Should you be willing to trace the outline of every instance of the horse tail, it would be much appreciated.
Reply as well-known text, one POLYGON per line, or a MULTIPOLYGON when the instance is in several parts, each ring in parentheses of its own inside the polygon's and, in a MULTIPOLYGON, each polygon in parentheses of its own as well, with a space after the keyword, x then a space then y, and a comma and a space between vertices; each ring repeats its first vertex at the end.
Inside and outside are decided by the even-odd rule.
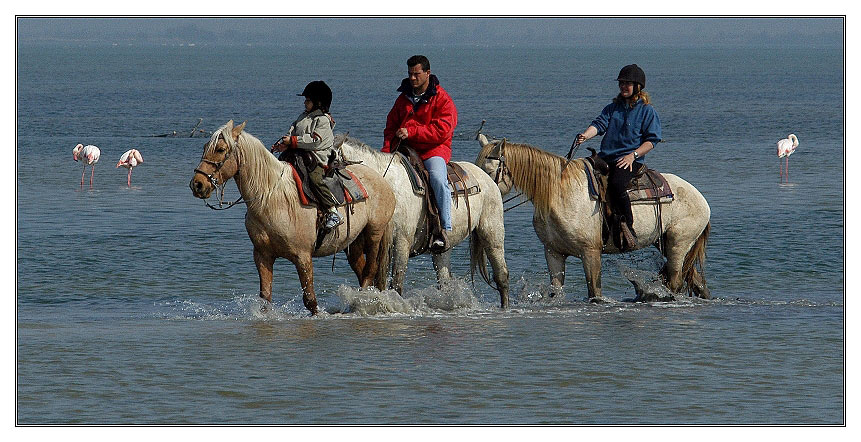
POLYGON ((474 232, 470 236, 470 271, 471 277, 474 282, 474 276, 476 268, 478 269, 480 274, 486 283, 491 287, 498 290, 491 281, 487 269, 487 255, 486 251, 487 245, 485 241, 481 239, 479 235, 474 232))
POLYGON ((710 231, 710 221, 705 227, 700 235, 686 255, 683 263, 682 274, 684 279, 685 289, 689 295, 696 295, 702 298, 706 299, 710 298, 710 292, 706 285, 704 274, 704 269, 706 257, 706 248, 710 231))
POLYGON ((385 229, 383 236, 380 241, 378 250, 377 271, 375 277, 375 286, 381 291, 387 288, 387 281, 391 263, 391 253, 393 237, 394 222, 390 220, 385 229))

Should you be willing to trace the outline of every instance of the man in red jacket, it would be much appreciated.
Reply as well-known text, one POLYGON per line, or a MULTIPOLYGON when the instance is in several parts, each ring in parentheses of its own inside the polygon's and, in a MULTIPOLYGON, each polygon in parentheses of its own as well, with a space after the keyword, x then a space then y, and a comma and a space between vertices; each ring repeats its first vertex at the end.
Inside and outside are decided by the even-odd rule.
MULTIPOLYGON (((446 165, 451 159, 451 146, 452 138, 457 122, 457 110, 450 96, 439 84, 437 77, 431 73, 429 60, 425 56, 417 55, 407 59, 408 78, 404 79, 398 90, 401 94, 396 100, 387 117, 386 127, 384 131, 384 152, 394 152, 402 142, 414 149, 423 162, 429 174, 430 185, 439 211, 441 224, 444 231, 451 231, 451 199, 447 181, 446 165)), ((448 246, 446 235, 443 231, 441 237, 434 238, 431 244, 431 251, 437 252, 445 250, 448 246)))

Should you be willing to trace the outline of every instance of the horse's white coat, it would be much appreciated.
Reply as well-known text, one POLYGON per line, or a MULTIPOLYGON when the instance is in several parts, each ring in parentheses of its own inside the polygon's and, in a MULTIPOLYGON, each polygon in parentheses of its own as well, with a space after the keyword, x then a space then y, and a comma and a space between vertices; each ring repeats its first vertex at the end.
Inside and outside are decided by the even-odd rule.
MULTIPOLYGON (((555 171, 543 176, 551 176, 555 180, 550 188, 554 189, 547 213, 536 210, 533 219, 533 225, 538 237, 544 245, 547 264, 551 275, 551 284, 554 291, 561 294, 565 275, 565 261, 568 256, 576 256, 582 260, 590 298, 601 298, 600 269, 602 252, 620 253, 613 245, 603 251, 602 230, 603 215, 601 205, 589 197, 582 159, 573 160, 565 167, 565 159, 530 146, 518 145, 523 149, 533 149, 531 156, 546 156, 547 161, 539 166, 545 169, 555 166, 555 171), (572 179, 561 180, 562 170, 574 174, 572 179)), ((634 217, 634 228, 637 239, 637 249, 655 244, 662 232, 666 233, 665 254, 667 261, 668 286, 677 293, 681 288, 682 269, 687 253, 704 232, 710 220, 710 209, 705 199, 698 190, 684 180, 672 174, 664 174, 675 194, 674 202, 662 204, 661 218, 662 230, 659 231, 654 205, 648 204, 636 204, 632 206, 634 217)), ((490 176, 495 176, 500 162, 480 154, 477 161, 490 176)), ((519 187, 510 174, 503 174, 499 187, 507 192, 513 187, 519 187)), ((508 168, 540 167, 533 164, 516 164, 516 155, 504 154, 508 168)), ((483 149, 489 144, 487 138, 480 134, 479 139, 483 149)), ((498 146, 488 156, 499 157, 498 146)), ((509 144, 505 148, 509 153, 518 146, 509 144)), ((543 175, 535 173, 531 178, 536 179, 543 175)))
MULTIPOLYGON (((471 258, 473 268, 478 267, 483 277, 488 280, 483 256, 488 258, 492 267, 494 281, 500 293, 502 306, 508 305, 508 271, 504 257, 504 221, 501 195, 498 188, 490 177, 474 164, 465 162, 457 162, 470 175, 477 179, 482 192, 469 197, 471 216, 467 214, 467 206, 461 195, 452 203, 452 221, 453 231, 448 233, 448 240, 454 247, 472 233, 471 242, 472 251, 471 258)), ((392 286, 401 294, 411 248, 416 244, 427 243, 427 234, 423 215, 427 209, 424 197, 415 194, 404 166, 397 155, 379 151, 349 137, 341 144, 341 152, 346 160, 359 161, 382 174, 391 185, 396 197, 396 208, 392 219, 394 224, 392 286)), ((432 258, 439 280, 450 278, 450 250, 441 254, 433 254, 432 258)))

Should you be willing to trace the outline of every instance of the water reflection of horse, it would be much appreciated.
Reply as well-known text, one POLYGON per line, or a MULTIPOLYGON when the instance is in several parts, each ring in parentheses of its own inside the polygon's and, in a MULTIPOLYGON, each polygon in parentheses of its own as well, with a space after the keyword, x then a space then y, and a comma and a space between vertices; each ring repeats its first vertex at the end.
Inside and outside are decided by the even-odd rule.
MULTIPOLYGON (((452 223, 453 231, 448 234, 448 241, 454 246, 469 236, 471 269, 478 269, 484 280, 490 284, 485 262, 489 259, 493 272, 493 279, 499 293, 502 307, 507 307, 509 295, 508 271, 504 256, 504 224, 501 194, 492 179, 475 165, 467 162, 457 162, 467 173, 478 181, 481 192, 468 196, 469 204, 465 203, 459 194, 457 203, 452 205, 452 223)), ((423 226, 428 208, 424 197, 414 194, 409 176, 404 167, 411 167, 405 160, 402 165, 401 156, 374 149, 351 137, 346 137, 340 148, 345 159, 359 161, 384 175, 393 188, 397 202, 393 218, 394 230, 392 260, 392 286, 401 294, 411 248, 421 244, 427 244, 427 229, 423 226)), ((450 250, 440 254, 431 254, 439 281, 450 279, 450 250)))
MULTIPOLYGON (((557 294, 562 292, 565 274, 565 260, 569 255, 581 258, 586 278, 589 300, 601 301, 601 256, 604 245, 602 239, 602 207, 589 197, 583 159, 575 159, 568 163, 567 159, 524 144, 510 143, 492 143, 481 133, 479 138, 482 147, 476 161, 491 177, 495 177, 503 195, 516 186, 534 205, 533 227, 544 246, 546 260, 551 277, 551 289, 557 294)), ((686 292, 705 298, 711 297, 702 272, 705 259, 706 245, 710 230, 710 207, 697 188, 673 174, 664 174, 675 194, 673 202, 662 204, 661 223, 657 222, 654 206, 650 204, 637 204, 632 207, 635 220, 634 225, 638 249, 654 244, 664 235, 664 255, 668 259, 660 275, 672 293, 686 292)), ((605 250, 610 253, 620 253, 611 245, 605 250)))
POLYGON ((291 165, 277 160, 258 139, 244 131, 245 123, 235 127, 232 120, 215 132, 205 147, 201 160, 190 183, 194 196, 203 199, 208 198, 214 189, 224 186, 229 179, 234 178, 240 193, 247 205, 245 226, 253 245, 253 256, 260 278, 260 296, 271 303, 273 267, 276 258, 283 257, 291 261, 296 267, 303 290, 303 303, 312 314, 317 313, 317 303, 313 285, 313 269, 312 256, 331 255, 346 248, 349 262, 358 277, 362 287, 373 285, 382 290, 386 284, 392 230, 390 222, 395 206, 394 196, 390 186, 378 173, 362 165, 352 165, 347 168, 362 182, 369 196, 367 200, 353 204, 348 217, 343 207, 338 210, 349 220, 327 236, 315 251, 317 208, 301 204, 291 165))

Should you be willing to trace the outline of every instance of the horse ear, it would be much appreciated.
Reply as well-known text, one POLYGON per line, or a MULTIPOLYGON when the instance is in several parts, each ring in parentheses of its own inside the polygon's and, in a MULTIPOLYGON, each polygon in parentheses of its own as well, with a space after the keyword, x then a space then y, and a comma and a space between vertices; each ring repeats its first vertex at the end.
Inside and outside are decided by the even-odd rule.
POLYGON ((490 156, 493 156, 497 158, 501 157, 501 150, 504 143, 504 140, 503 140, 496 143, 494 143, 494 146, 490 153, 490 156))
POLYGON ((245 121, 238 126, 237 126, 232 129, 232 135, 234 139, 238 139, 239 136, 243 130, 246 125, 247 121, 245 121))

